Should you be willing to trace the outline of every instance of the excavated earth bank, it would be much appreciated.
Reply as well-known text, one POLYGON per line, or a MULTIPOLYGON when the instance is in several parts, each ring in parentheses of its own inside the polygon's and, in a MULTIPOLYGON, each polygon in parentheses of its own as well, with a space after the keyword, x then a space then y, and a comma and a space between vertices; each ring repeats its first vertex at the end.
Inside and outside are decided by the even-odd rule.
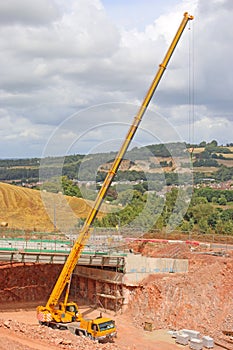
MULTIPOLYGON (((227 340, 222 331, 233 330, 233 255, 229 250, 226 255, 214 256, 208 254, 211 252, 191 252, 187 247, 179 254, 189 259, 189 272, 185 274, 158 274, 149 276, 136 288, 130 289, 130 301, 124 315, 116 316, 120 325, 120 317, 126 317, 132 321, 133 326, 141 332, 146 322, 151 322, 153 329, 179 329, 186 328, 200 331, 202 335, 208 335, 219 341, 227 340)), ((61 269, 60 265, 20 264, 2 264, 0 268, 0 310, 14 309, 18 304, 23 310, 25 302, 31 302, 35 304, 47 299, 55 281, 59 274, 61 269)), ((37 328, 36 332, 29 326, 25 326, 23 322, 14 324, 14 321, 3 319, 0 323, 0 329, 17 330, 15 332, 29 336, 36 333, 40 339, 49 340, 51 345, 49 348, 53 349, 52 345, 58 346, 64 349, 74 349, 73 344, 80 349, 89 349, 89 341, 79 338, 71 339, 69 344, 70 334, 69 336, 62 332, 62 336, 57 333, 52 335, 48 329, 44 331, 43 327, 37 328), (77 345, 77 341, 82 342, 77 345)), ((134 346, 123 347, 116 344, 96 344, 90 343, 90 349, 141 349, 134 346)), ((21 350, 20 346, 2 348, 2 342, 4 338, 0 337, 0 349, 21 350)), ((119 326, 120 331, 124 333, 127 339, 127 330, 119 326)), ((233 348, 228 338, 228 349, 233 348)), ((25 347, 21 349, 35 349, 25 347)), ((157 250, 157 256, 161 253, 157 250)), ((175 349, 175 345, 169 349, 175 349)))

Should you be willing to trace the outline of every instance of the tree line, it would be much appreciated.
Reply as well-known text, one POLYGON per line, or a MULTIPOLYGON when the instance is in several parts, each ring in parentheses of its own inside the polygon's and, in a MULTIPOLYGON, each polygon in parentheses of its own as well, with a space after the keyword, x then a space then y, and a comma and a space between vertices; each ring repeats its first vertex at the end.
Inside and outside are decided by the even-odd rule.
MULTIPOLYGON (((219 146, 215 139, 209 143, 203 141, 199 144, 195 145, 180 143, 174 143, 150 145, 139 148, 135 147, 126 153, 126 159, 130 159, 131 164, 137 160, 143 160, 148 162, 150 169, 161 167, 166 167, 171 168, 171 172, 165 172, 161 175, 156 173, 132 170, 124 171, 119 170, 115 178, 116 181, 136 181, 140 180, 145 181, 161 181, 161 177, 165 177, 168 184, 177 184, 177 174, 172 171, 172 156, 183 157, 189 151, 199 147, 204 150, 192 156, 193 166, 200 169, 200 171, 194 173, 194 183, 198 183, 206 176, 201 170, 204 166, 215 167, 217 171, 211 173, 211 177, 217 181, 227 181, 233 177, 233 168, 220 165, 216 160, 223 159, 226 153, 232 153, 232 159, 233 154, 230 148, 225 146, 219 146), (150 161, 151 157, 160 157, 159 164, 150 161)), ((86 156, 79 154, 62 157, 47 157, 41 162, 41 158, 11 159, 0 160, 0 181, 35 182, 39 182, 39 172, 42 167, 46 167, 47 177, 52 177, 58 172, 58 168, 62 166, 62 175, 66 176, 70 179, 75 179, 81 181, 89 181, 93 180, 97 182, 102 182, 106 175, 106 171, 98 171, 98 168, 105 163, 107 158, 109 162, 115 158, 116 152, 92 154, 86 156)), ((191 166, 189 164, 182 164, 183 168, 191 166)))
POLYGON ((165 198, 160 197, 155 194, 148 195, 147 193, 141 193, 134 189, 133 193, 127 192, 124 195, 123 192, 118 200, 122 200, 125 205, 122 210, 110 213, 101 219, 96 219, 94 225, 98 227, 114 227, 125 226, 140 227, 147 231, 160 230, 170 225, 171 229, 175 229, 184 232, 196 232, 202 234, 220 234, 233 235, 233 190, 224 191, 218 190, 212 190, 211 188, 194 190, 191 201, 188 207, 185 204, 185 198, 187 198, 187 191, 179 190, 174 188, 166 194, 165 198), (127 204, 127 199, 130 200, 127 204))

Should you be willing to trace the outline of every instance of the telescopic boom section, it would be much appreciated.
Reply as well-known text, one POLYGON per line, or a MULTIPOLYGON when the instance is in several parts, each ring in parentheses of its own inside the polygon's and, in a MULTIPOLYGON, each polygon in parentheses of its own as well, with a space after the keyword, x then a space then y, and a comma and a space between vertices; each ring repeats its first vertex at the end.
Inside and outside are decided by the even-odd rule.
POLYGON ((165 70, 175 48, 189 20, 194 18, 186 12, 174 38, 166 54, 162 63, 161 63, 153 81, 146 95, 138 112, 135 117, 124 141, 116 157, 110 170, 109 171, 99 192, 92 208, 71 251, 60 275, 57 281, 46 305, 46 310, 51 310, 56 306, 61 295, 66 286, 69 282, 73 271, 76 265, 86 243, 90 235, 89 229, 95 218, 98 212, 104 198, 110 186, 130 143, 133 138, 154 93, 165 70))

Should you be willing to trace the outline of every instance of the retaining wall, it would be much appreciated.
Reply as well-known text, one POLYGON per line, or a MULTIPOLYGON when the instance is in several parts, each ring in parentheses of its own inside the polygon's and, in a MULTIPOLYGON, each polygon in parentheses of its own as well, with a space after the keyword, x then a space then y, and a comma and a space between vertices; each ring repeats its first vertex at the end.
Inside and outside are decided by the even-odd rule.
POLYGON ((147 257, 135 254, 128 254, 125 260, 125 272, 123 280, 123 284, 138 284, 139 282, 150 274, 161 273, 184 273, 188 272, 188 259, 183 259, 161 258, 157 258, 147 257))

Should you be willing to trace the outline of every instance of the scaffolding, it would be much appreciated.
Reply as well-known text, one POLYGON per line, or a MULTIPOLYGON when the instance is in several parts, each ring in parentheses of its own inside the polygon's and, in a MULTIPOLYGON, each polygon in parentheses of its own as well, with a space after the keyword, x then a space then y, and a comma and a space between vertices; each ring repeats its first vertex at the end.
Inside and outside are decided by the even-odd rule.
POLYGON ((104 310, 112 310, 116 313, 121 310, 124 303, 124 291, 123 280, 125 259, 122 257, 110 257, 112 258, 106 257, 102 261, 102 266, 94 266, 92 261, 92 266, 77 266, 74 271, 72 279, 71 290, 71 294, 77 299, 81 298, 91 304, 95 308, 100 308, 104 310), (112 263, 115 262, 115 265, 112 263))

